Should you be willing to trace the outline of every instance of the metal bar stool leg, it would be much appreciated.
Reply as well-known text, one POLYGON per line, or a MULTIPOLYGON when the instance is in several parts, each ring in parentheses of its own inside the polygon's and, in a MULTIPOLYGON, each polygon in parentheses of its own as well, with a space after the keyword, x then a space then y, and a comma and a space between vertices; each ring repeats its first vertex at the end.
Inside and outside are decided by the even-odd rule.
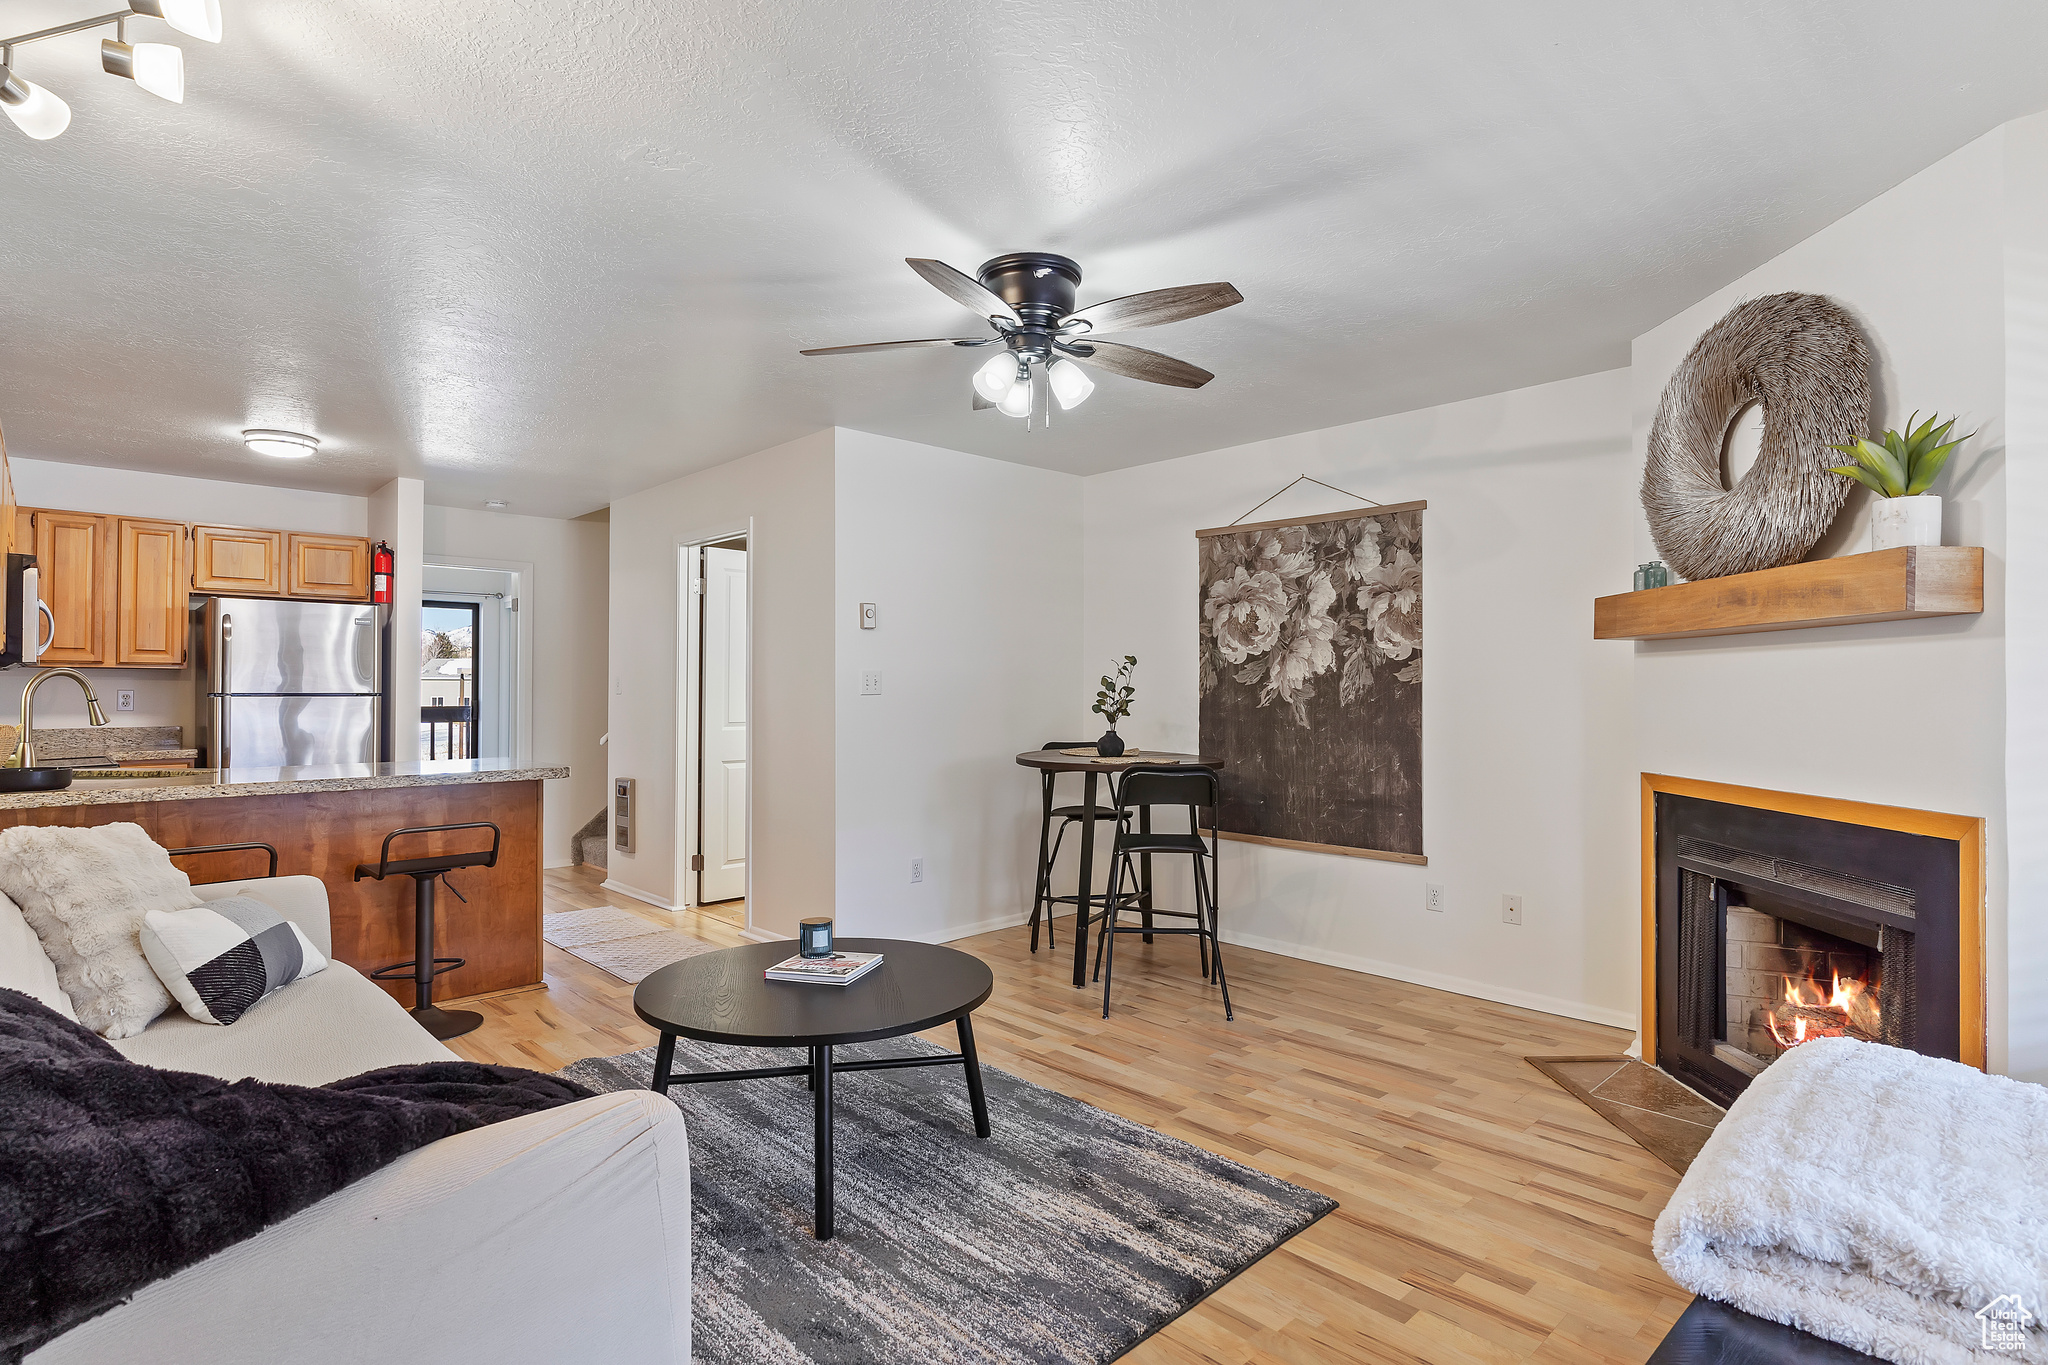
POLYGON ((1118 936, 1117 923, 1122 869, 1128 858, 1119 861, 1113 860, 1111 864, 1109 894, 1102 937, 1107 940, 1106 954, 1101 973, 1104 987, 1103 1018, 1109 1018, 1109 1006, 1113 977, 1115 941, 1118 936))
MULTIPOLYGON (((1051 821, 1052 795, 1051 775, 1041 773, 1042 798, 1041 825, 1031 922, 1030 950, 1035 954, 1038 948, 1041 908, 1045 906, 1045 899, 1050 890, 1050 861, 1048 851, 1051 821)), ((1055 946, 1051 941, 1050 913, 1047 913, 1048 949, 1055 946)))

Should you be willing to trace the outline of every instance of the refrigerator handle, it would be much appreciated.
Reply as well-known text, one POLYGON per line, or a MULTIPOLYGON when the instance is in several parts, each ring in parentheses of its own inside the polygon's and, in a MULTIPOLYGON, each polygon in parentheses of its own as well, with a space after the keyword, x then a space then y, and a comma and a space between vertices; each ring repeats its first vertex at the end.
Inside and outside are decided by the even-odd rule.
MULTIPOLYGON (((215 700, 217 720, 216 732, 218 753, 215 757, 216 766, 225 769, 231 767, 230 719, 232 708, 232 700, 224 695, 215 700)), ((220 677, 225 688, 233 677, 229 664, 230 645, 233 633, 233 623, 231 614, 221 613, 219 633, 219 661, 220 677)))

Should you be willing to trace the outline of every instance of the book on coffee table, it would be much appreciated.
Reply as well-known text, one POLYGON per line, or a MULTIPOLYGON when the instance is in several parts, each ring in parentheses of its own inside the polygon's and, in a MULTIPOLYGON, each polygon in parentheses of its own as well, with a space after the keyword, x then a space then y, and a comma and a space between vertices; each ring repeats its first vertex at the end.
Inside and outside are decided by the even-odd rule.
POLYGON ((814 958, 794 956, 767 968, 764 974, 766 980, 821 984, 846 985, 882 965, 882 954, 852 953, 835 953, 828 957, 814 958))

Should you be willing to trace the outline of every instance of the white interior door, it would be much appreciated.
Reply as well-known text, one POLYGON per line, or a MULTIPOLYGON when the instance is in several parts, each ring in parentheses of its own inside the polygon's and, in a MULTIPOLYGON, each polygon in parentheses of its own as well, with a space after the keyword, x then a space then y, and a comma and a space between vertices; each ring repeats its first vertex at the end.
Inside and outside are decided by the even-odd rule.
POLYGON ((747 552, 706 547, 704 557, 701 742, 699 903, 708 903, 745 896, 748 840, 747 753, 747 552))

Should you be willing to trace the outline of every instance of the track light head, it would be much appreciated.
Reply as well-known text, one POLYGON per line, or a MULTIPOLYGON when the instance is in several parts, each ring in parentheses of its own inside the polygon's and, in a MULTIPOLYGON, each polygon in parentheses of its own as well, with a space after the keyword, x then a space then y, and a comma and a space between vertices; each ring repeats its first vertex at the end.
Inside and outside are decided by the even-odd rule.
POLYGON ((70 108, 65 102, 45 89, 21 78, 6 66, 0 66, 0 109, 27 136, 40 140, 52 139, 66 130, 71 117, 70 108))
POLYGON ((108 38, 102 42, 102 69, 110 74, 131 79, 144 90, 175 103, 182 103, 184 91, 184 72, 182 50, 173 45, 152 43, 132 44, 108 38))
POLYGON ((178 31, 207 42, 219 43, 222 35, 222 20, 218 0, 132 0, 129 7, 134 12, 162 19, 178 31))

